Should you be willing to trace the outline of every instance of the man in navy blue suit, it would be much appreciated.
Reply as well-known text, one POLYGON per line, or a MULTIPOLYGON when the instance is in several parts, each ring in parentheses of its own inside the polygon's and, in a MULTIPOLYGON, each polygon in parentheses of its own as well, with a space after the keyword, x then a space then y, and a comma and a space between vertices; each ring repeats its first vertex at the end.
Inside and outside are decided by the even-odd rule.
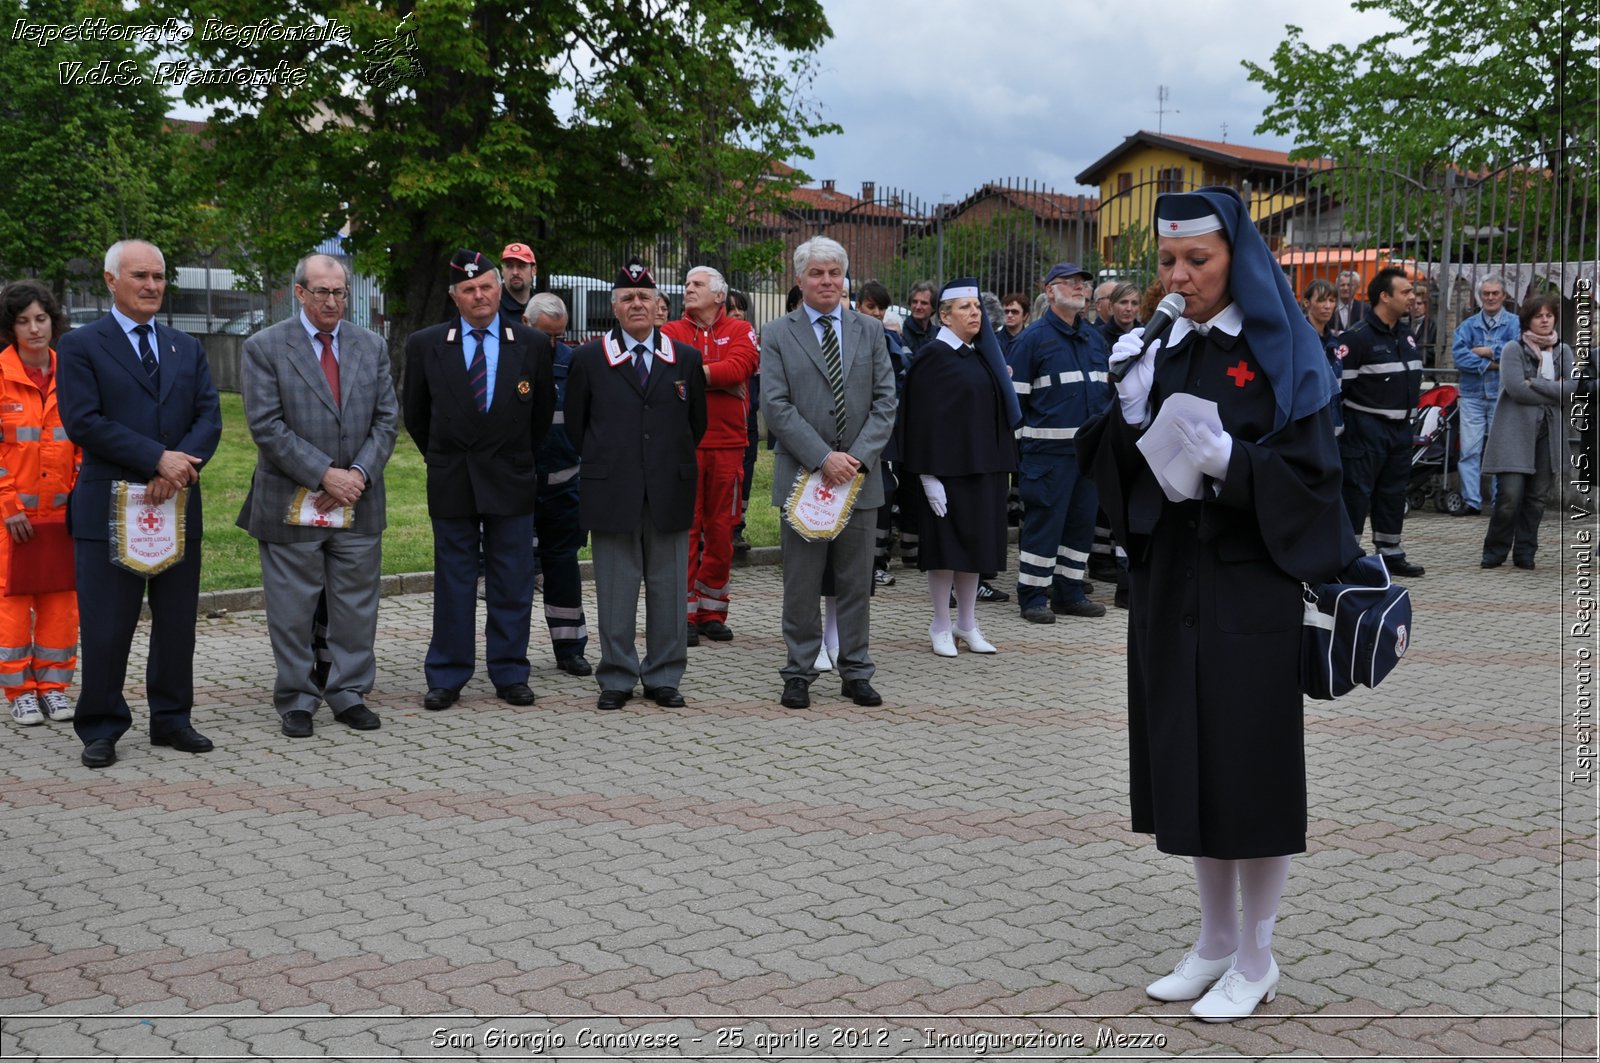
POLYGON ((221 433, 219 402, 202 346, 195 338, 155 322, 167 286, 164 256, 152 243, 125 239, 106 251, 103 274, 115 306, 105 318, 65 335, 58 344, 58 401, 67 436, 83 450, 82 469, 69 501, 68 524, 74 539, 82 646, 81 690, 73 726, 85 746, 81 761, 90 768, 107 768, 116 761, 116 742, 133 724, 123 691, 133 636, 148 585, 152 623, 146 672, 151 744, 193 753, 210 751, 214 744, 190 725, 202 527, 199 471, 218 446, 221 433), (188 486, 183 559, 148 578, 113 563, 111 555, 112 490, 119 480, 145 485, 148 501, 160 505, 188 486))

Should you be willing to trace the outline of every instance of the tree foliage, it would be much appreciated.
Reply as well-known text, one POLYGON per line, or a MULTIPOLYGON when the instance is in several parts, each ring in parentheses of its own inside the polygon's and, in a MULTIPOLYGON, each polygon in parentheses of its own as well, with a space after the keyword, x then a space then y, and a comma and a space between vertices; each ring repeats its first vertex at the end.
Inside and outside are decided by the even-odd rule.
POLYGON ((881 279, 893 294, 907 292, 915 281, 931 277, 937 284, 962 276, 975 276, 982 288, 1001 294, 1012 291, 1033 291, 1049 267, 1050 247, 1042 237, 1033 214, 1023 210, 1007 210, 988 216, 933 228, 925 234, 908 239, 901 254, 885 269, 881 279))
POLYGON ((169 264, 185 251, 192 228, 191 200, 183 191, 180 136, 167 130, 164 120, 167 102, 153 80, 150 52, 131 40, 29 38, 30 27, 77 27, 97 17, 123 22, 127 15, 116 3, 93 0, 51 0, 23 3, 0 0, 0 23, 11 38, 0 51, 0 201, 0 277, 34 275, 52 283, 59 296, 69 282, 100 277, 102 251, 118 239, 134 237, 152 240, 167 249, 169 264))
POLYGON ((561 269, 563 246, 607 237, 638 244, 686 229, 690 239, 713 244, 759 198, 779 191, 758 179, 771 159, 806 154, 803 139, 827 128, 791 87, 804 82, 806 58, 830 32, 818 0, 623 0, 601 4, 572 0, 419 0, 403 5, 342 1, 219 0, 211 3, 154 5, 160 12, 196 25, 303 27, 337 25, 348 33, 314 41, 197 32, 183 49, 198 68, 295 68, 296 84, 192 83, 183 88, 186 100, 213 108, 213 143, 208 166, 219 214, 236 220, 240 242, 264 268, 280 272, 300 254, 348 225, 346 245, 385 284, 395 338, 445 315, 445 263, 456 246, 473 246, 491 255, 513 238, 534 242, 545 274, 561 269))
POLYGON ((1594 155, 1597 73, 1600 68, 1593 5, 1577 0, 1354 0, 1355 10, 1386 12, 1399 27, 1358 44, 1315 49, 1304 41, 1301 27, 1291 25, 1265 67, 1246 61, 1249 80, 1260 84, 1273 97, 1256 132, 1292 136, 1300 158, 1376 152, 1408 165, 1443 161, 1474 168, 1492 161, 1536 156, 1552 166, 1594 155))

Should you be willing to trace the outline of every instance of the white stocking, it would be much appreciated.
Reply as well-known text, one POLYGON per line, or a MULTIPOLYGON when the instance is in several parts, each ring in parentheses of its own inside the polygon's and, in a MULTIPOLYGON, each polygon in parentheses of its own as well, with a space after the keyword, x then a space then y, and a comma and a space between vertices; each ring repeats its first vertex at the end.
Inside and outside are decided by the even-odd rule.
POLYGON ((930 601, 932 608, 932 620, 930 631, 936 633, 950 631, 949 603, 955 573, 951 570, 930 570, 927 574, 930 601))
POLYGON ((1242 901, 1243 926, 1236 964, 1241 972, 1252 981, 1258 981, 1267 974, 1271 961, 1271 947, 1274 925, 1291 863, 1291 856, 1236 860, 1242 901))
POLYGON ((1197 857, 1193 860, 1201 911, 1201 930, 1195 949, 1201 959, 1214 960, 1228 956, 1238 949, 1237 886, 1236 861, 1197 857))
POLYGON ((839 648, 839 639, 837 605, 837 596, 830 595, 823 598, 824 606, 823 615, 823 644, 830 658, 836 658, 839 648))
POLYGON ((954 587, 958 612, 957 625, 961 630, 972 631, 976 628, 975 606, 980 576, 976 573, 959 572, 954 574, 954 587))

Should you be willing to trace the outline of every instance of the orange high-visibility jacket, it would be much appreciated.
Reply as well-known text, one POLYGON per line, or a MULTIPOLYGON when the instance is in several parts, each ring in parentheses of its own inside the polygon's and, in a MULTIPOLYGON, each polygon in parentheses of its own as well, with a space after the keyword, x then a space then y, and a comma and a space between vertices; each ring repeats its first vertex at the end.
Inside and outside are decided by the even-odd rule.
POLYGON ((28 376, 14 345, 0 352, 0 520, 25 512, 31 517, 53 515, 64 510, 82 458, 79 449, 69 439, 58 412, 55 385, 55 352, 51 350, 51 372, 47 388, 43 394, 28 376))

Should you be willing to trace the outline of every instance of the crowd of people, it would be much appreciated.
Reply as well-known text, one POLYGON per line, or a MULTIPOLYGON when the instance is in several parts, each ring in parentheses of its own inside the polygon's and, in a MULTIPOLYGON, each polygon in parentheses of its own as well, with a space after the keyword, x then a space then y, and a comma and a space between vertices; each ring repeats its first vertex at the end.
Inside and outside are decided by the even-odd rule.
MULTIPOLYGON (((1016 607, 1033 624, 1105 616, 1090 579, 1097 558, 1127 610, 1132 827, 1193 862, 1202 930, 1175 970, 1148 989, 1212 1022, 1245 1016, 1276 991, 1271 932, 1293 854, 1304 850, 1307 812, 1298 663, 1302 583, 1328 581, 1359 553, 1363 526, 1394 576, 1423 576, 1401 543, 1413 413, 1433 332, 1423 283, 1397 268, 1377 271, 1360 302, 1354 275, 1311 283, 1297 300, 1234 192, 1219 188, 1157 197, 1158 278, 1147 288, 1059 262, 1041 276, 1038 295, 985 293, 972 277, 914 283, 899 321, 889 289, 873 280, 852 289, 846 248, 820 235, 796 248, 790 309, 756 331, 748 298, 709 265, 689 269, 677 320, 642 262, 621 266, 610 292, 616 327, 575 347, 565 344, 568 308, 538 287, 534 249, 512 241, 496 260, 464 248, 443 265, 454 313, 406 338, 403 392, 397 397, 384 338, 346 319, 352 275, 339 258, 307 254, 293 275, 298 312, 244 342, 241 397, 259 458, 237 524, 258 541, 281 733, 310 739, 319 707, 358 732, 382 727, 371 706, 387 467, 403 426, 423 457, 434 546, 433 615, 422 706, 449 710, 477 669, 477 596, 486 602, 482 661, 500 700, 533 705, 529 652, 536 571, 557 667, 596 680, 598 709, 620 710, 635 696, 681 708, 690 646, 736 638, 733 580, 757 449, 758 408, 771 445, 783 571, 781 705, 805 709, 821 672, 837 671, 843 699, 880 706, 871 649, 871 596, 892 585, 890 545, 926 576, 933 655, 1000 652, 979 627, 978 603, 1010 600, 987 581, 1008 568, 1008 492, 1021 496, 1016 607), (600 661, 591 665, 577 560, 592 545, 600 661), (1171 443, 1175 466, 1156 471, 1138 445, 1151 432, 1171 443), (1146 335, 1156 299, 1179 294, 1183 315, 1146 335), (644 593, 644 658, 634 630, 644 593)), ((135 625, 147 597, 153 618, 145 679, 150 743, 197 754, 213 748, 191 721, 203 471, 222 437, 218 397, 199 341, 158 322, 167 267, 157 246, 128 239, 104 254, 111 312, 74 332, 49 288, 21 280, 0 290, 0 516, 0 677, 16 724, 72 721, 88 768, 109 768, 135 719, 123 694, 135 625), (77 702, 67 696, 82 641, 84 661, 77 702)), ((1481 307, 1453 335, 1462 409, 1462 493, 1479 512, 1479 468, 1496 476, 1482 565, 1533 568, 1540 515, 1566 440, 1561 409, 1577 385, 1555 297, 1531 296, 1512 314, 1500 277, 1479 284, 1481 307)))

